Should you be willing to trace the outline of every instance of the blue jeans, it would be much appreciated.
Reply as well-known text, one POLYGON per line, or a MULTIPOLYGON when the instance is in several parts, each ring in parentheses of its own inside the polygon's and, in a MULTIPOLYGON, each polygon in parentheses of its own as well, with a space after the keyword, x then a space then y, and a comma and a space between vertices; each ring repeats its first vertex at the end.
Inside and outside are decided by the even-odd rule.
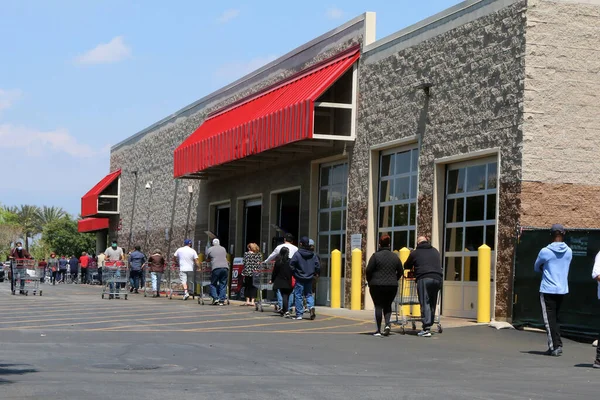
POLYGON ((142 272, 143 271, 137 270, 131 270, 130 273, 130 284, 132 288, 136 290, 139 289, 140 285, 140 279, 142 272))
POLYGON ((162 278, 162 273, 155 272, 151 272, 152 286, 152 290, 158 294, 160 293, 160 286, 162 278))
POLYGON ((304 312, 303 299, 303 295, 306 299, 308 310, 314 308, 314 297, 312 291, 312 279, 304 280, 296 279, 296 284, 293 293, 295 297, 296 316, 301 317, 304 312))
MULTIPOLYGON (((110 281, 109 284, 109 289, 110 293, 114 293, 118 294, 120 291, 121 285, 123 284, 119 283, 116 283, 116 289, 115 287, 115 283, 112 281, 110 281)), ((121 270, 116 270, 114 276, 116 278, 120 278, 121 274, 121 270)))
MULTIPOLYGON (((283 307, 283 300, 282 295, 280 290, 278 289, 276 292, 277 300, 279 308, 280 309, 284 308, 283 307)), ((294 307, 295 298, 293 290, 289 297, 289 304, 291 308, 292 304, 294 307)))
POLYGON ((218 300, 222 302, 226 301, 227 290, 227 286, 229 271, 227 268, 219 268, 211 271, 211 278, 210 295, 214 300, 218 300))

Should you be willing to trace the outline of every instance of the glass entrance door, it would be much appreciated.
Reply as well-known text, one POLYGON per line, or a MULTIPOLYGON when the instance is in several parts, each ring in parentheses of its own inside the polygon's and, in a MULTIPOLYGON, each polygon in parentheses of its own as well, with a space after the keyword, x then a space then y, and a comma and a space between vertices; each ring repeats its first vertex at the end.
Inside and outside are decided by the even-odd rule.
POLYGON ((230 205, 222 205, 216 207, 215 214, 215 225, 213 231, 219 239, 222 246, 229 250, 229 235, 230 213, 230 205))
POLYGON ((449 166, 447 170, 446 188, 444 258, 443 315, 470 318, 475 318, 477 311, 477 282, 478 248, 485 243, 492 249, 492 259, 495 259, 497 207, 497 162, 478 161, 449 166))
POLYGON ((249 243, 256 243, 260 248, 261 244, 262 200, 260 198, 255 200, 246 200, 244 206, 244 231, 242 253, 245 252, 246 248, 249 243))

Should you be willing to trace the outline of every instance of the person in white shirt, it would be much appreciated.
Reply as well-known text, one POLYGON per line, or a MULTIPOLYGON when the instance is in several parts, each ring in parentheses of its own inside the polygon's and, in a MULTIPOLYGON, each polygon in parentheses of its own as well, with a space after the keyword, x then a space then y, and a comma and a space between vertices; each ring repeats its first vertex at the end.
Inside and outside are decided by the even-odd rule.
POLYGON ((189 238, 184 241, 184 246, 178 249, 174 254, 179 266, 179 274, 182 286, 183 286, 184 292, 183 300, 187 300, 190 296, 188 290, 188 280, 193 284, 194 280, 194 271, 198 258, 198 254, 192 247, 192 242, 189 238))
POLYGON ((298 247, 293 244, 294 238, 293 234, 287 232, 284 237, 284 243, 277 246, 265 261, 266 262, 273 262, 280 252, 281 248, 286 247, 289 249, 289 256, 291 260, 292 256, 298 251, 298 247))
MULTIPOLYGON (((596 256, 594 265, 592 273, 592 278, 598 282, 598 289, 597 296, 600 301, 600 251, 596 256)), ((593 365, 593 368, 600 369, 600 332, 598 338, 598 345, 596 349, 596 358, 593 365)))

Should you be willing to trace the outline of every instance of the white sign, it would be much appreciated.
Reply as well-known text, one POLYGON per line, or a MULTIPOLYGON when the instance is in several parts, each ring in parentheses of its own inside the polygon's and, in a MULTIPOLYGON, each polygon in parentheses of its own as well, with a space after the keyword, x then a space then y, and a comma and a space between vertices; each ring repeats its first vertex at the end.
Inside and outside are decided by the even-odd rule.
POLYGON ((165 228, 165 239, 168 240, 169 240, 169 228, 165 228))
POLYGON ((357 249, 361 250, 362 248, 362 234, 352 234, 351 237, 351 250, 357 249))
POLYGON ((200 239, 198 242, 197 252, 200 253, 201 253, 201 246, 202 242, 200 239))

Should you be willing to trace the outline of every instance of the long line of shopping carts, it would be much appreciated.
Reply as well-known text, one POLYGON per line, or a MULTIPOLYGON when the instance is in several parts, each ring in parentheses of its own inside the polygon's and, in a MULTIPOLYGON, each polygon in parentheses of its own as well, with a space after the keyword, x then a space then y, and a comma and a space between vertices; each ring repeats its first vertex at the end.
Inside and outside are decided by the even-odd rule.
MULTIPOLYGON (((406 334, 406 326, 411 325, 413 331, 417 331, 417 322, 421 321, 420 304, 418 295, 416 279, 411 276, 405 276, 400 279, 398 291, 394 304, 395 310, 394 309, 396 320, 392 322, 401 327, 400 334, 406 334)), ((438 333, 443 333, 443 328, 441 322, 441 293, 438 292, 436 308, 434 311, 434 324, 437 325, 438 333)))

